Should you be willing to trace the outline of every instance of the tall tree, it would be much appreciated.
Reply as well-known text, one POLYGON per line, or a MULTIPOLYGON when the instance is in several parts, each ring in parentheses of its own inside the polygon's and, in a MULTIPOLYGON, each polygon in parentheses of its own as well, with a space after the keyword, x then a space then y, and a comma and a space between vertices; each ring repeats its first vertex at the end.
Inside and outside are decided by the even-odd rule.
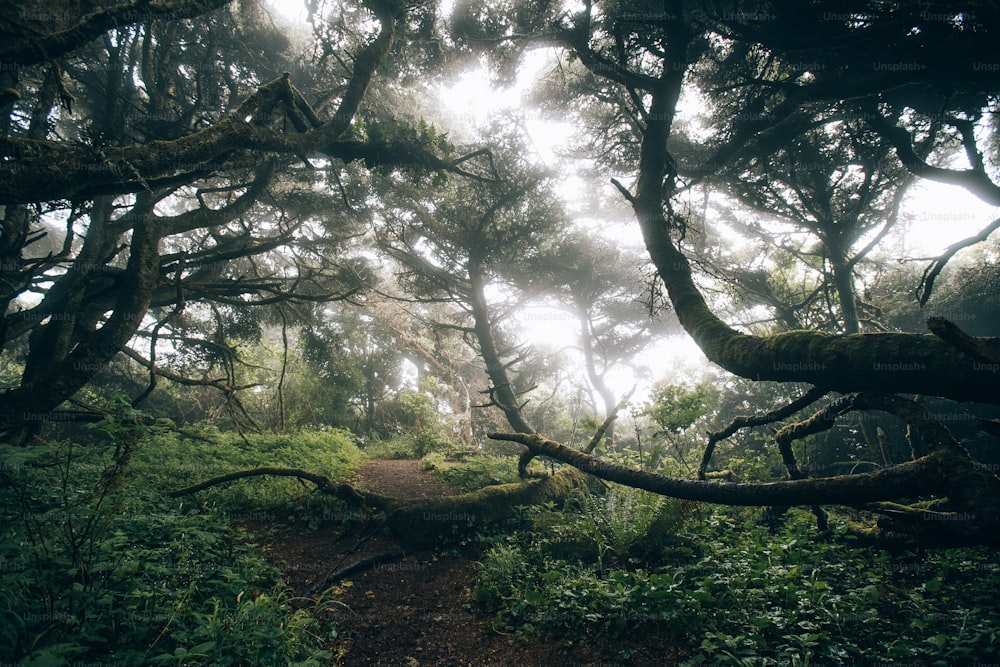
POLYGON ((858 130, 852 121, 833 121, 819 129, 807 132, 791 140, 789 144, 765 155, 744 156, 724 172, 725 188, 742 202, 807 232, 820 242, 807 252, 818 255, 824 285, 832 288, 838 307, 834 318, 843 334, 860 333, 864 316, 856 284, 857 265, 898 220, 900 206, 907 187, 912 181, 898 162, 889 160, 889 149, 870 132, 866 134, 858 130), (877 232, 871 240, 865 238, 872 230, 877 232), (864 239, 863 247, 855 247, 864 239))
POLYGON ((450 302, 459 308, 457 320, 438 324, 462 332, 476 348, 489 378, 489 404, 499 408, 516 432, 534 433, 522 410, 523 394, 532 387, 519 387, 514 368, 523 352, 502 327, 519 297, 515 292, 508 295, 506 304, 497 304, 491 295, 504 288, 510 293, 522 277, 538 272, 531 268, 533 255, 542 251, 560 220, 559 211, 548 198, 543 182, 530 165, 515 157, 508 166, 500 170, 505 180, 498 184, 450 183, 439 198, 430 199, 397 185, 386 197, 385 224, 380 232, 381 244, 401 266, 400 280, 408 292, 424 300, 450 302), (532 253, 523 253, 525 247, 536 248, 532 253))
MULTIPOLYGON (((636 357, 653 339, 666 333, 669 327, 666 320, 651 312, 644 300, 644 261, 637 249, 622 247, 579 231, 567 235, 540 266, 560 307, 568 309, 578 324, 578 343, 587 380, 601 402, 599 414, 602 421, 611 416, 622 397, 616 395, 609 383, 609 375, 614 371, 632 365, 636 357)), ((614 442, 615 422, 611 422, 604 435, 608 442, 614 442)))

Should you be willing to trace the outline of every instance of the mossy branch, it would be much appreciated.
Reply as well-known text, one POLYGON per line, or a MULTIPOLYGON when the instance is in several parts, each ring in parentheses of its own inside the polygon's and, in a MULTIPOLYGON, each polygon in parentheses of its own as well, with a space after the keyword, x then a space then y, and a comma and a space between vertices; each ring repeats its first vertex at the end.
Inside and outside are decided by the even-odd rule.
POLYGON ((169 493, 171 497, 186 496, 208 488, 240 479, 267 475, 293 477, 311 482, 316 485, 318 491, 338 498, 358 507, 371 507, 386 513, 386 523, 393 534, 405 544, 416 547, 435 546, 443 538, 470 528, 480 528, 486 522, 506 519, 515 515, 517 507, 551 502, 560 503, 575 489, 599 489, 594 480, 569 468, 546 478, 510 484, 490 486, 465 494, 425 500, 407 500, 361 491, 348 484, 335 482, 324 475, 297 468, 262 467, 221 475, 169 493))
POLYGON ((741 506, 838 504, 852 504, 909 497, 919 493, 932 493, 944 491, 952 484, 943 473, 944 458, 953 453, 940 450, 920 459, 871 473, 762 483, 725 483, 677 478, 636 470, 608 462, 537 435, 493 433, 488 436, 492 439, 521 443, 536 455, 548 456, 601 479, 680 499, 741 506))
POLYGON ((786 418, 820 399, 829 392, 823 388, 813 387, 799 398, 786 405, 759 415, 737 417, 725 428, 720 431, 709 433, 709 437, 698 472, 698 479, 706 479, 708 474, 707 469, 717 443, 731 436, 741 429, 751 427, 769 424, 786 418))
POLYGON ((224 474, 168 493, 168 497, 180 497, 193 494, 211 487, 242 479, 260 476, 276 476, 293 477, 311 482, 323 493, 334 496, 355 505, 367 505, 383 508, 392 504, 393 499, 377 494, 360 491, 348 484, 335 482, 324 475, 297 468, 273 467, 261 467, 224 474))

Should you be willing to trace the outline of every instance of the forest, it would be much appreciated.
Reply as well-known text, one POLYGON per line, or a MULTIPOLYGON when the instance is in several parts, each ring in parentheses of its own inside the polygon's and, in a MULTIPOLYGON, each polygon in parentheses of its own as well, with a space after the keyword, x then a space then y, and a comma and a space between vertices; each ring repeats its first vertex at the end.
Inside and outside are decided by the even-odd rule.
POLYGON ((0 653, 0 666, 442 665, 1000 665, 1000 214, 1000 4, 990 0, 68 0, 0 2, 0 653))

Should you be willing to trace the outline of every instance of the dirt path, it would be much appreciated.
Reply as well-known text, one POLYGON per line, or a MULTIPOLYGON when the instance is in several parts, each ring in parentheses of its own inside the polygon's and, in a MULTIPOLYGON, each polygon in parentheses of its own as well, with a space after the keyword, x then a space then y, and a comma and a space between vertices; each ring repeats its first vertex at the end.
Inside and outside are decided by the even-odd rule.
MULTIPOLYGON (((446 552, 418 551, 348 577, 351 586, 342 586, 338 604, 326 612, 336 623, 339 637, 336 647, 342 654, 341 666, 448 666, 475 667, 530 666, 617 667, 627 665, 669 665, 677 662, 668 642, 652 638, 637 647, 630 642, 603 641, 565 646, 558 639, 547 642, 527 641, 492 630, 491 620, 472 603, 471 592, 477 554, 450 550, 446 552)), ((266 555, 283 571, 294 595, 314 598, 329 585, 324 580, 328 572, 372 554, 399 548, 399 544, 379 528, 378 517, 355 514, 327 517, 317 530, 285 525, 260 535, 266 555)), ((419 468, 419 461, 368 461, 353 482, 368 491, 403 498, 430 498, 459 493, 419 468)))

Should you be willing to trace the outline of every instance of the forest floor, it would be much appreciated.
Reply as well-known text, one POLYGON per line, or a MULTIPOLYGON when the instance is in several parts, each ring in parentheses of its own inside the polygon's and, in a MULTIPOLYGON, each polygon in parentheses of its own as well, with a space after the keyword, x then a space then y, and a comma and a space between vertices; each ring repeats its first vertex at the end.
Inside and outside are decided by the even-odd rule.
MULTIPOLYGON (((492 628, 492 619, 475 605, 471 594, 479 555, 470 549, 454 548, 443 551, 415 551, 348 576, 338 587, 337 601, 326 614, 336 622, 338 637, 334 650, 343 656, 339 664, 346 666, 451 666, 476 667, 523 666, 609 667, 629 665, 672 665, 679 660, 678 650, 667 641, 647 635, 639 645, 635 641, 599 639, 569 644, 555 638, 545 641, 524 639, 492 628)), ((403 549, 386 531, 380 530, 378 517, 354 513, 326 518, 316 530, 295 526, 247 526, 258 535, 266 556, 282 570, 294 595, 313 600, 333 583, 326 580, 329 573, 371 555, 403 549)), ((431 498, 460 493, 422 470, 417 460, 368 460, 352 483, 366 490, 398 498, 431 498)))

